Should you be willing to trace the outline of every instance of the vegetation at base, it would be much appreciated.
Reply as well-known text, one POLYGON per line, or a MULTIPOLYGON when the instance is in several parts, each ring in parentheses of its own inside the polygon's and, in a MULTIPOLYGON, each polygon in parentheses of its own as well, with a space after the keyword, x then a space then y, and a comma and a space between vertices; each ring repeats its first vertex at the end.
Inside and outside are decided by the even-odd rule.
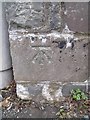
POLYGON ((65 100, 65 101, 59 108, 57 113, 56 114, 57 117, 60 118, 74 118, 72 117, 76 118, 80 117, 84 118, 86 115, 88 118, 88 113, 90 113, 90 106, 89 108, 90 104, 90 101, 88 97, 87 93, 83 92, 81 89, 77 88, 78 89, 72 89, 70 93, 70 97, 69 95, 67 100, 65 100))
POLYGON ((87 100, 88 98, 86 94, 81 90, 79 88, 71 91, 71 95, 72 99, 77 101, 80 100, 87 100))

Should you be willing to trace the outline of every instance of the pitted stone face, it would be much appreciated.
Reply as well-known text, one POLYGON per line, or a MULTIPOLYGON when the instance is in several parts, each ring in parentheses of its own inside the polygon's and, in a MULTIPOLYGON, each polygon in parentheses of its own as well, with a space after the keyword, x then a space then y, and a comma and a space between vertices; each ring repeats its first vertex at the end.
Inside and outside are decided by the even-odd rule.
MULTIPOLYGON (((46 83, 41 86, 40 89, 37 86, 35 87, 36 82, 40 83, 44 81, 50 81, 50 82, 54 81, 55 83, 62 82, 77 82, 86 80, 88 77, 88 46, 90 42, 88 42, 88 36, 74 34, 77 29, 81 32, 81 29, 83 26, 84 17, 81 17, 84 15, 79 16, 82 8, 78 9, 78 3, 73 6, 77 8, 72 10, 72 6, 69 10, 68 8, 69 4, 65 3, 67 5, 63 7, 65 8, 66 6, 66 12, 63 8, 60 3, 55 2, 55 3, 52 2, 48 3, 50 2, 38 3, 31 2, 27 3, 8 3, 7 8, 7 18, 9 25, 9 31, 10 43, 12 60, 14 75, 14 77, 17 83, 20 82, 30 82, 30 84, 34 83, 34 87, 30 85, 30 90, 28 93, 28 89, 23 89, 27 87, 19 86, 17 86, 17 91, 19 96, 23 97, 23 94, 25 98, 26 98, 30 97, 31 99, 29 92, 33 97, 33 92, 37 95, 38 93, 37 98, 39 98, 39 93, 41 92, 43 97, 45 97, 45 99, 53 101, 55 97, 58 101, 62 94, 60 85, 54 92, 54 90, 51 85, 46 83), (81 25, 80 23, 81 28, 79 30, 79 22, 81 22, 81 25), (75 28, 75 32, 72 28, 74 24, 75 28), (74 14, 76 18, 72 19, 72 17, 74 14), (77 19, 77 23, 76 25, 75 19, 77 19), (22 91, 19 90, 22 88, 22 91), (79 19, 80 17, 80 21, 78 21, 79 19)), ((82 6, 83 2, 81 5, 82 6)))
POLYGON ((66 2, 65 5, 65 10, 66 8, 65 12, 64 10, 65 20, 68 25, 70 29, 71 30, 77 32, 83 32, 88 33, 88 2, 73 2, 75 3, 71 2, 66 2))
POLYGON ((64 101, 66 96, 70 96, 71 94, 72 89, 76 89, 78 88, 82 90, 82 91, 86 91, 87 93, 88 89, 86 88, 88 88, 90 84, 89 85, 89 81, 81 82, 75 82, 65 83, 59 82, 47 81, 43 81, 39 82, 39 81, 35 83, 17 83, 16 89, 17 95, 20 98, 26 100, 30 100, 34 101, 33 100, 41 103, 42 101, 46 102, 47 101, 52 103, 55 102, 53 103, 57 102, 64 101))
POLYGON ((87 74, 87 70, 88 72, 87 65, 87 56, 88 50, 86 46, 88 46, 88 38, 83 38, 83 36, 80 37, 82 38, 75 37, 73 32, 69 30, 68 26, 66 24, 65 27, 61 33, 58 32, 54 30, 49 33, 31 33, 27 30, 23 29, 19 30, 11 30, 10 33, 11 50, 13 63, 14 68, 15 72, 14 75, 16 78, 16 80, 20 80, 33 81, 41 80, 39 81, 46 80, 65 81, 77 81, 81 79, 81 77, 84 81, 84 77, 86 80, 87 74), (18 70, 21 69, 21 72, 18 70), (18 68, 19 66, 19 69, 16 69, 18 68), (24 68, 22 67, 25 66, 24 68), (80 79, 79 77, 80 75, 80 79))
POLYGON ((66 26, 62 33, 56 32, 58 31, 53 31, 50 33, 36 33, 38 34, 32 33, 30 33, 26 30, 25 32, 22 28, 20 32, 19 30, 10 31, 10 35, 11 51, 13 64, 14 76, 17 81, 41 81, 46 80, 53 81, 51 80, 60 81, 80 81, 88 78, 88 48, 87 46, 89 45, 88 41, 88 37, 82 36, 75 36, 72 31, 71 32, 67 26, 66 26), (42 43, 42 39, 45 39, 44 43, 43 41, 42 43))
POLYGON ((22 84, 18 83, 17 84, 16 88, 17 94, 18 97, 25 100, 26 99, 30 100, 33 99, 33 100, 37 98, 38 98, 39 95, 39 100, 45 99, 46 100, 52 102, 62 100, 63 102, 64 98, 62 94, 62 85, 61 87, 62 84, 60 82, 56 83, 48 81, 43 81, 43 82, 32 84, 33 83, 29 84, 28 83, 26 84, 27 83, 22 84))
POLYGON ((6 6, 7 15, 7 19, 10 25, 10 27, 11 29, 16 28, 17 28, 17 29, 21 27, 28 28, 30 32, 47 32, 53 29, 59 29, 57 30, 61 31, 61 25, 62 27, 61 18, 61 3, 55 2, 30 2, 26 3, 7 3, 6 6))

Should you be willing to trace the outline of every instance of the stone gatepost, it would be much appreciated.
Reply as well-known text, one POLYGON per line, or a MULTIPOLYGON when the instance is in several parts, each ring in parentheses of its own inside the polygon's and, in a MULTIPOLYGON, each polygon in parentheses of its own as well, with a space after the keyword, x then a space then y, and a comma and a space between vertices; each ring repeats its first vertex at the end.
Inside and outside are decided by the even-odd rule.
POLYGON ((7 3, 6 9, 7 11, 7 19, 9 23, 9 32, 10 44, 12 59, 14 75, 14 79, 16 80, 17 86, 17 94, 20 98, 25 99, 34 99, 38 101, 42 100, 44 98, 50 101, 57 100, 59 100, 63 98, 63 93, 65 96, 65 93, 69 93, 72 87, 76 87, 79 85, 81 88, 86 90, 86 81, 84 85, 84 81, 88 79, 88 46, 89 42, 88 41, 88 36, 83 33, 87 32, 87 21, 86 14, 88 10, 87 7, 88 3, 82 3, 78 4, 78 3, 73 4, 53 2, 42 3, 42 2, 33 3, 29 2, 31 3, 7 3), (84 7, 86 8, 84 12, 83 11, 84 7), (76 34, 76 32, 80 33, 81 34, 76 34))

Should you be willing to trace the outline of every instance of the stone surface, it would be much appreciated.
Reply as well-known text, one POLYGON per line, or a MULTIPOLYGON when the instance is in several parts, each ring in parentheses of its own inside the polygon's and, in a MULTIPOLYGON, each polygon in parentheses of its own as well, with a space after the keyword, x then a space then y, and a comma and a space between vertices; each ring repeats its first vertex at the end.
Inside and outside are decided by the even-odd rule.
POLYGON ((47 34, 33 34, 15 31, 14 31, 10 33, 10 39, 12 60, 14 73, 14 77, 17 82, 24 81, 30 81, 31 83, 39 81, 46 81, 44 80, 53 81, 67 82, 74 81, 82 81, 87 79, 88 77, 88 37, 84 36, 76 36, 76 37, 70 34, 63 34, 65 33, 60 34, 55 32, 47 34), (71 39, 73 39, 73 43, 74 45, 72 49, 71 44, 71 43, 67 42, 71 40, 71 39), (65 42, 63 46, 62 41, 66 41, 65 42), (16 34, 18 38, 14 38, 16 34), (42 37, 43 35, 43 39, 42 37))
POLYGON ((68 17, 68 14, 71 14, 76 11, 76 14, 72 14, 74 15, 78 15, 78 11, 82 13, 83 5, 83 3, 74 3, 76 4, 69 3, 65 3, 66 6, 60 3, 61 4, 55 3, 35 3, 31 2, 29 3, 7 3, 6 9, 7 11, 7 18, 10 27, 9 32, 12 60, 14 73, 14 77, 16 81, 30 81, 31 83, 39 81, 46 81, 44 80, 53 81, 61 81, 65 82, 76 81, 82 81, 88 78, 88 74, 88 37, 86 36, 79 36, 75 37, 73 33, 74 32, 71 32, 66 23, 62 31, 60 27, 62 23, 61 20, 61 16, 63 20, 67 20, 66 18, 64 19, 63 16, 66 12, 68 17), (23 28, 15 26, 13 25, 17 24, 21 26, 25 26, 23 28), (58 30, 57 25, 59 28, 62 32, 58 32, 58 30), (43 19, 41 23, 39 23, 41 18, 42 19, 43 19), (25 28, 26 25, 29 29, 25 28), (45 27, 42 27, 44 23, 45 27), (65 7, 67 8, 65 12, 65 7), (62 11, 64 11, 64 14, 63 13, 62 11), (33 23, 31 22, 34 21, 33 23), (45 28, 46 30, 43 29, 45 28))
POLYGON ((62 30, 66 23, 69 26, 70 30, 74 31, 75 32, 83 32, 87 33, 88 31, 88 2, 64 2, 60 3, 56 2, 26 2, 22 3, 16 2, 9 2, 7 3, 6 4, 6 12, 7 20, 10 25, 10 29, 19 28, 25 28, 29 29, 30 32, 50 32, 48 31, 53 30, 62 31, 62 30))
MULTIPOLYGON (((88 79, 88 45, 90 44, 88 40, 88 36, 80 34, 75 34, 75 32, 87 32, 87 15, 87 3, 56 3, 58 2, 52 3, 34 3, 30 2, 28 3, 6 3, 6 12, 7 20, 9 24, 9 31, 10 45, 12 60, 14 75, 14 79, 16 80, 17 86, 17 94, 20 98, 25 99, 35 99, 39 100, 44 98, 49 101, 58 100, 61 98, 62 94, 62 90, 63 90, 63 94, 68 93, 74 85, 68 83, 73 82, 83 82, 83 81, 88 79), (62 82, 63 83, 67 82, 68 84, 67 85, 63 85, 59 84, 62 82), (53 86, 51 84, 54 82, 53 86), (55 91, 54 89, 53 87, 55 87, 55 91)), ((85 85, 84 87, 79 87, 81 88, 85 88, 86 89, 85 85)))
POLYGON ((70 29, 71 30, 77 32, 83 32, 88 33, 88 2, 66 2, 65 5, 65 9, 64 13, 65 15, 65 19, 64 19, 69 27, 70 29))
POLYGON ((59 31, 61 31, 61 27, 63 26, 61 16, 61 3, 55 2, 50 3, 48 2, 35 2, 17 3, 19 2, 14 3, 10 2, 12 3, 6 3, 6 11, 7 21, 8 21, 10 25, 10 29, 12 29, 17 28, 17 29, 21 27, 28 28, 30 32, 47 32, 53 29, 55 30, 56 29, 59 31))
POLYGON ((64 101, 66 96, 70 96, 71 95, 71 91, 75 89, 79 89, 78 88, 84 92, 88 92, 89 88, 88 87, 88 82, 84 81, 86 82, 71 82, 67 83, 57 82, 48 81, 44 81, 42 82, 38 82, 33 84, 31 83, 17 83, 16 89, 17 95, 20 98, 24 100, 33 100, 31 101, 35 100, 37 102, 44 103, 42 102, 48 101, 52 103, 56 101, 56 102, 63 101, 64 101))
POLYGON ((85 92, 88 85, 88 84, 83 82, 79 83, 81 82, 77 82, 75 83, 70 83, 63 85, 62 92, 63 96, 67 96, 70 95, 72 90, 80 88, 79 89, 85 92))
POLYGON ((31 100, 32 100, 32 99, 38 102, 39 101, 41 101, 45 99, 45 100, 53 102, 54 101, 58 101, 62 99, 63 101, 62 92, 62 87, 60 83, 58 81, 58 83, 46 81, 42 81, 44 82, 38 82, 33 84, 31 83, 26 83, 20 84, 22 83, 17 83, 16 89, 17 93, 17 96, 20 98, 26 100, 24 99, 28 100, 26 99, 31 100))

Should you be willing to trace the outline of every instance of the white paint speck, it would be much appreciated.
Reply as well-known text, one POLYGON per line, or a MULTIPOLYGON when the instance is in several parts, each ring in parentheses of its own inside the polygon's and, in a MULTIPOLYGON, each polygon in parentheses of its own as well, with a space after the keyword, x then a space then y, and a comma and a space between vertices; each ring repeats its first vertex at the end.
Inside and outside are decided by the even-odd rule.
POLYGON ((67 10, 66 11, 65 9, 64 14, 67 15, 67 10))
POLYGON ((83 18, 79 19, 82 21, 83 21, 83 18))
POLYGON ((35 61, 33 59, 32 63, 35 64, 35 61))
POLYGON ((33 39, 32 41, 31 39, 31 43, 34 43, 33 39))
POLYGON ((41 40, 42 40, 42 36, 37 37, 41 40))
POLYGON ((67 42, 66 47, 67 48, 71 47, 73 45, 69 42, 67 42))
POLYGON ((60 38, 61 37, 60 33, 56 31, 52 31, 51 33, 47 34, 47 37, 51 37, 60 38))
POLYGON ((16 40, 17 38, 17 36, 15 35, 9 35, 9 38, 13 40, 16 40))
POLYGON ((69 25, 65 24, 65 28, 63 29, 62 33, 72 33, 72 31, 70 31, 68 26, 69 25))
POLYGON ((51 47, 39 47, 40 50, 51 50, 51 47))
POLYGON ((74 41, 77 41, 78 39, 79 38, 74 38, 74 41))
POLYGON ((42 43, 46 43, 47 39, 46 38, 42 38, 42 43))
POLYGON ((32 114, 29 114, 29 116, 32 116, 32 114))
POLYGON ((22 36, 17 36, 18 39, 22 38, 20 37, 22 36))
POLYGON ((49 65, 51 62, 52 61, 48 61, 49 65))
POLYGON ((22 37, 21 39, 18 39, 18 41, 22 41, 22 37))

